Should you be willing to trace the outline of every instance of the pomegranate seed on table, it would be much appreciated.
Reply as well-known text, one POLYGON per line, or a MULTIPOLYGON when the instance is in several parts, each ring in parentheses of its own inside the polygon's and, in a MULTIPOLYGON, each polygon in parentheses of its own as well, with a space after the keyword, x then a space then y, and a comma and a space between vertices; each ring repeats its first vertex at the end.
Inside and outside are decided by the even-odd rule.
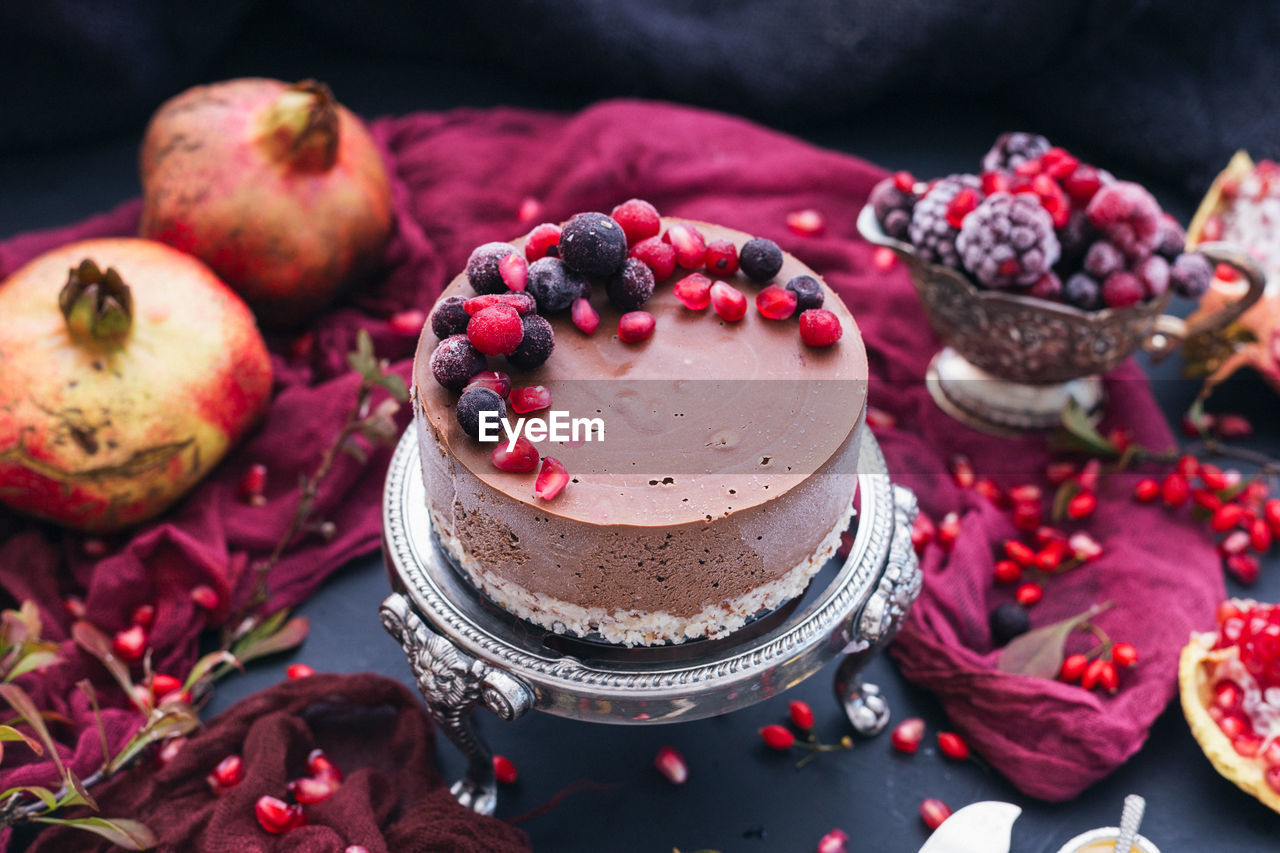
POLYGON ((521 253, 513 253, 506 256, 499 261, 498 268, 499 276, 509 289, 514 292, 524 292, 526 287, 528 272, 528 261, 521 253))
POLYGON ((174 760, 186 744, 186 738, 181 736, 169 738, 162 743, 156 754, 155 762, 157 767, 162 769, 174 760))
POLYGON ((240 784, 244 777, 244 767, 242 758, 238 755, 231 755, 224 758, 216 765, 206 777, 206 781, 213 793, 219 796, 227 790, 240 784))
POLYGON ((1036 568, 1045 572, 1052 572, 1059 568, 1067 552, 1067 545, 1059 540, 1054 540, 1036 553, 1034 563, 1036 568))
POLYGON ((279 799, 268 795, 264 795, 258 799, 255 805, 255 814, 261 827, 271 834, 282 834, 305 824, 305 815, 301 806, 297 804, 290 805, 279 799))
POLYGON ((370 853, 369 849, 361 845, 350 845, 344 849, 343 853, 370 853))
POLYGON ((1227 439, 1247 437, 1253 434, 1253 428, 1251 422, 1244 416, 1236 414, 1221 414, 1216 417, 1214 431, 1219 437, 1227 439))
POLYGON ((1114 694, 1118 688, 1118 672, 1115 664, 1111 661, 1103 661, 1098 674, 1098 684, 1109 692, 1114 694))
POLYGON ((1003 550, 1008 557, 1024 567, 1033 565, 1036 556, 1034 550, 1024 543, 1017 540, 1008 539, 1003 542, 1003 550))
POLYGON ((268 471, 266 465, 261 463, 255 463, 250 465, 240 480, 237 487, 237 496, 243 502, 252 506, 262 506, 266 503, 264 495, 268 471))
POLYGON ((1177 461, 1175 467, 1176 473, 1187 479, 1189 479, 1195 476, 1199 467, 1199 462, 1194 456, 1183 454, 1177 461))
POLYGON ((934 540, 936 533, 936 527, 928 515, 921 511, 917 515, 912 524, 911 538, 913 549, 918 555, 923 551, 924 547, 934 540))
POLYGON ((1039 584, 1028 582, 1019 586, 1015 592, 1015 597, 1018 602, 1024 606, 1031 606, 1041 601, 1043 597, 1043 589, 1039 584))
POLYGON ((1102 547, 1094 538, 1083 530, 1072 535, 1068 541, 1068 547, 1075 558, 1087 562, 1094 560, 1102 555, 1102 547))
POLYGON ((1216 466, 1211 464, 1201 464, 1197 472, 1197 475, 1203 484, 1208 488, 1214 491, 1221 491, 1227 488, 1229 484, 1226 476, 1222 470, 1216 466))
POLYGON ((600 316, 590 303, 585 297, 580 297, 574 300, 571 309, 571 319, 576 328, 588 335, 594 334, 600 323, 600 316))
POLYGON ((311 751, 308 755, 306 763, 306 771, 311 777, 323 779, 336 785, 342 781, 343 774, 339 767, 331 761, 322 749, 317 748, 311 751))
POLYGON ((1112 661, 1118 666, 1125 667, 1130 667, 1136 664, 1139 658, 1137 649, 1133 644, 1125 642, 1115 643, 1112 649, 1111 656, 1112 661))
POLYGON ((1256 558, 1248 554, 1240 553, 1228 555, 1224 561, 1226 571, 1239 582, 1245 585, 1252 585, 1257 581, 1260 575, 1260 563, 1256 558))
POLYGON ((288 782, 287 789, 296 802, 303 804, 316 804, 328 799, 335 792, 335 787, 329 780, 308 777, 305 777, 288 782))
POLYGON ((1068 541, 1068 537, 1060 530, 1056 528, 1048 526, 1042 526, 1036 529, 1034 536, 1036 543, 1042 548, 1054 544, 1061 546, 1065 546, 1068 541))
POLYGON ((630 249, 630 256, 638 259, 651 268, 656 282, 664 281, 674 273, 676 266, 676 250, 671 244, 658 237, 651 237, 640 242, 630 249))
POLYGON ((800 336, 805 345, 816 348, 821 348, 833 345, 842 337, 843 331, 839 318, 833 313, 825 309, 807 309, 800 314, 799 323, 800 336))
POLYGON ((129 628, 118 632, 114 635, 112 644, 115 654, 124 660, 134 660, 141 658, 146 648, 148 638, 145 629, 138 625, 134 625, 129 628))
POLYGON ((663 776, 671 783, 675 785, 683 784, 688 779, 688 767, 683 755, 672 746, 661 746, 654 759, 654 765, 663 776))
POLYGON ((692 273, 674 284, 674 294, 687 309, 698 311, 704 310, 711 302, 711 295, 712 281, 706 276, 700 273, 692 273))
POLYGON ((1097 459, 1089 459, 1082 467, 1077 477, 1077 481, 1081 489, 1086 492, 1096 492, 1098 487, 1101 468, 1101 462, 1097 459))
POLYGON ((509 401, 513 410, 517 413, 522 414, 540 410, 549 407, 552 402, 551 391, 544 386, 536 385, 512 389, 509 396, 509 401))
POLYGON ((795 736, 791 731, 779 724, 770 724, 760 729, 759 734, 765 745, 774 750, 785 751, 790 749, 795 743, 795 736))
POLYGON ((795 312, 798 302, 796 292, 771 284, 764 288, 757 294, 755 302, 758 312, 767 319, 774 320, 784 320, 792 316, 795 312))
POLYGON ((936 830, 945 820, 951 816, 951 810, 942 800, 930 798, 922 801, 919 808, 922 820, 932 830, 936 830))
POLYGON ((960 523, 958 514, 954 512, 948 512, 937 527, 936 538, 939 545, 946 550, 950 551, 958 538, 960 531, 960 523))
POLYGON ((1135 500, 1145 503, 1152 501, 1159 497, 1161 492, 1160 484, 1154 479, 1147 478, 1140 481, 1135 485, 1133 496, 1135 500))
POLYGON ((699 229, 686 223, 676 223, 668 227, 661 239, 671 244, 675 251, 675 258, 677 265, 683 268, 692 270, 700 268, 704 265, 707 248, 706 239, 699 229))
POLYGON ((805 702, 799 700, 795 700, 789 703, 788 709, 789 717, 793 725, 798 729, 806 732, 811 731, 814 725, 814 713, 811 707, 805 702))
POLYGON ((535 495, 544 500, 552 500, 562 492, 568 482, 569 478, 566 467, 557 459, 549 456, 542 459, 542 466, 535 483, 535 495))
POLYGON ((1079 520, 1087 517, 1093 513, 1097 506, 1097 498, 1093 492, 1084 491, 1077 494, 1071 498, 1067 505, 1067 516, 1074 520, 1079 520))
POLYGON ((1068 683, 1078 683, 1081 679, 1089 662, 1085 655, 1077 653, 1067 656, 1064 660, 1058 676, 1059 680, 1068 683))
POLYGON ((1221 554, 1226 555, 1240 554, 1246 551, 1250 547, 1251 541, 1248 531, 1238 529, 1227 535, 1219 544, 1219 550, 1221 554))
POLYGON ((999 560, 995 563, 994 576, 996 582, 1002 584, 1011 584, 1016 583, 1021 579, 1022 573, 1022 568, 1015 560, 999 560))
POLYGON ((539 456, 538 451, 525 436, 519 436, 511 450, 508 452, 508 442, 500 441, 494 448, 491 454, 491 459, 495 467, 501 470, 512 473, 526 473, 531 472, 538 466, 539 456))
POLYGON ((1216 493, 1207 489, 1193 489, 1191 492, 1191 500, 1197 506, 1211 513, 1216 512, 1224 505, 1216 493))
POLYGON ((1077 466, 1071 462, 1051 462, 1046 466, 1045 473, 1046 478, 1052 485, 1060 485, 1075 476, 1077 471, 1077 466))
POLYGON ((551 223, 544 223, 535 227, 528 235, 525 241, 524 252, 527 262, 531 263, 546 257, 550 254, 554 255, 558 254, 558 246, 561 235, 561 230, 559 226, 551 223))
POLYGON ((962 454, 957 454, 952 457, 950 464, 950 472, 956 484, 961 488, 968 489, 974 485, 976 478, 974 467, 968 457, 962 454))
POLYGON ((943 731, 938 733, 938 743, 940 751, 947 757, 954 760, 964 760, 970 757, 970 749, 966 741, 956 733, 943 731))
POLYGON ((800 236, 814 236, 822 233, 825 229, 825 219, 819 211, 812 209, 805 209, 789 213, 786 218, 786 225, 792 232, 800 236))
POLYGON ((1228 503, 1219 506, 1214 512, 1210 522, 1211 529, 1216 532, 1225 532, 1237 526, 1240 522, 1244 515, 1244 508, 1238 504, 1228 503))
POLYGON ((1016 528, 1025 532, 1031 532, 1040 527, 1043 521, 1043 506, 1041 501, 1025 501, 1015 503, 1013 513, 1013 523, 1016 528))
POLYGON ((192 588, 189 595, 193 603, 198 607, 207 611, 211 611, 215 610, 220 606, 221 600, 219 595, 212 587, 205 585, 198 585, 192 588))
POLYGON ((997 484, 989 478, 983 477, 975 480, 973 486, 974 491, 997 506, 1004 505, 1005 497, 997 484))
POLYGON ((710 301, 715 312, 724 320, 730 322, 737 322, 745 316, 747 309, 747 301, 745 295, 735 287, 724 282, 715 282, 710 289, 710 301))
POLYGON ((419 309, 409 309, 395 313, 389 318, 388 323, 391 331, 399 335, 412 336, 418 335, 422 331, 427 319, 427 315, 419 309))
POLYGON ((614 207, 610 215, 622 228, 630 247, 646 239, 657 236, 661 230, 661 221, 659 212, 651 203, 637 198, 633 198, 614 207))
POLYGON ((889 247, 882 246, 877 248, 873 251, 872 258, 872 263, 875 268, 883 273, 892 270, 897 263, 898 258, 895 252, 889 247))
POLYGON ((1249 531, 1251 543, 1254 550, 1261 553, 1267 551, 1271 546, 1273 539, 1273 535, 1269 526, 1264 520, 1255 518, 1249 525, 1249 531))
POLYGON ((165 696, 174 691, 182 689, 183 683, 181 680, 173 676, 162 673, 155 673, 151 679, 150 686, 152 695, 158 699, 165 696))
POLYGON ((656 327, 656 321, 653 315, 646 311, 638 310, 625 313, 619 319, 617 329, 618 338, 625 343, 639 343, 651 337, 656 327))
POLYGON ((543 210, 543 205, 539 200, 533 197, 527 197, 523 199, 518 208, 517 215, 518 221, 523 224, 533 221, 541 217, 543 210))
POLYGON ((819 841, 816 849, 817 853, 847 853, 846 843, 848 842, 849 838, 848 834, 839 829, 833 829, 822 837, 819 841))
POLYGON ((1009 488, 1007 493, 1010 500, 1016 504, 1033 503, 1037 503, 1041 501, 1043 494, 1039 486, 1032 484, 1023 484, 1009 488))
POLYGON ((1175 508, 1180 507, 1187 502, 1189 495, 1189 487, 1187 478, 1183 473, 1174 472, 1166 476, 1161 487, 1161 493, 1164 503, 1170 507, 1175 508))
POLYGON ((923 719, 918 717, 912 717, 904 720, 893 729, 890 736, 890 743, 895 750, 908 754, 915 754, 922 740, 925 729, 925 723, 923 719))
POLYGON ((511 378, 506 372, 486 370, 472 375, 468 381, 467 388, 475 386, 487 388, 504 398, 508 396, 511 388, 511 378))
POLYGON ((131 614, 131 624, 145 628, 150 627, 154 620, 155 614, 155 605, 147 604, 137 606, 131 614))
POLYGON ((728 277, 737 273, 739 269, 739 264, 737 248, 731 241, 723 239, 710 241, 707 245, 707 249, 704 261, 705 267, 710 274, 722 277, 728 277))
POLYGON ((512 761, 508 758, 496 753, 493 757, 493 764, 496 781, 500 784, 507 785, 513 784, 517 781, 518 773, 516 768, 512 761))
POLYGON ((287 678, 291 680, 309 677, 314 675, 314 669, 310 666, 304 663, 295 663, 287 667, 286 672, 287 678))
POLYGON ((1087 690, 1092 690, 1098 683, 1101 673, 1103 667, 1107 662, 1100 658, 1090 661, 1083 674, 1081 681, 1081 686, 1087 690))

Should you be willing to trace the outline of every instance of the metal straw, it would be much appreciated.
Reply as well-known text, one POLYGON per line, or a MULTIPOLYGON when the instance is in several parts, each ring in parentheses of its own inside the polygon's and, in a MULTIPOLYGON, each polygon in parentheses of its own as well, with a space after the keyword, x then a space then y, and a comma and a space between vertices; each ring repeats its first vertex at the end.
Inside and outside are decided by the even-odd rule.
POLYGON ((1145 811, 1145 799, 1138 795, 1130 795, 1125 798, 1124 805, 1119 825, 1119 830, 1114 849, 1118 853, 1130 853, 1145 811))

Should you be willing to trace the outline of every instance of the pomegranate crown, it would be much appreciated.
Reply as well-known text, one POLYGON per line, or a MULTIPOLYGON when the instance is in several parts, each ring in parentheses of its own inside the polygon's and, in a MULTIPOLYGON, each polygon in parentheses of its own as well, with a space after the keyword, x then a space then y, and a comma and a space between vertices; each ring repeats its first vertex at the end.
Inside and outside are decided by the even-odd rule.
POLYGON ((59 307, 70 331, 75 337, 88 338, 101 343, 116 344, 123 340, 131 328, 133 308, 131 291, 114 268, 108 268, 104 273, 93 260, 87 258, 69 271, 68 281, 59 294, 59 307))
POLYGON ((275 151, 276 156, 288 161, 297 170, 309 172, 323 172, 331 168, 336 159, 339 136, 339 118, 336 101, 327 85, 309 78, 290 86, 269 106, 263 117, 263 130, 267 145, 275 151))

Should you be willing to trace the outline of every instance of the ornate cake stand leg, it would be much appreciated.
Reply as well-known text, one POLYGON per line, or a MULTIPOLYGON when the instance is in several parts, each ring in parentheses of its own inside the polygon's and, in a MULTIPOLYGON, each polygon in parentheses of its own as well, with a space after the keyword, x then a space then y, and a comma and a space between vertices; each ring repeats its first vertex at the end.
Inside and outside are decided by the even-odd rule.
POLYGON ((386 630, 399 641, 408 656, 417 684, 433 720, 468 760, 468 770, 465 777, 453 784, 450 790, 462 805, 484 815, 495 812, 497 797, 491 750, 474 729, 472 718, 472 707, 482 704, 504 720, 514 720, 530 709, 533 701, 532 693, 523 683, 506 672, 466 655, 445 637, 431 630, 413 610, 408 600, 397 592, 385 598, 380 610, 381 621, 386 630))
POLYGON ((909 489, 894 485, 892 489, 894 509, 894 523, 887 560, 877 588, 851 624, 851 642, 846 656, 837 671, 834 685, 837 698, 856 732, 864 736, 872 736, 883 730, 891 718, 888 704, 876 685, 863 682, 859 674, 892 639, 911 604, 918 595, 921 587, 921 575, 917 558, 911 543, 911 530, 918 510, 914 494, 909 489))

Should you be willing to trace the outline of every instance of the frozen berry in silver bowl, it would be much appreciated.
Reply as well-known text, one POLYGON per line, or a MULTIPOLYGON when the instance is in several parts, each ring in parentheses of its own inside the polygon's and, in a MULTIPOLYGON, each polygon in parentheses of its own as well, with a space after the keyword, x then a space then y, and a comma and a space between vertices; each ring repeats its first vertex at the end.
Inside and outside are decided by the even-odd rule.
POLYGON ((964 267, 984 286, 995 289, 1007 289, 1032 286, 1049 272, 1060 256, 1060 244, 1055 233, 1051 216, 1033 194, 994 193, 964 218, 955 243, 964 267))
POLYGON ((953 175, 936 181, 914 206, 908 233, 918 255, 924 260, 956 268, 960 266, 955 242, 960 229, 953 224, 948 212, 953 200, 965 190, 981 191, 981 182, 977 177, 970 175, 953 175))

